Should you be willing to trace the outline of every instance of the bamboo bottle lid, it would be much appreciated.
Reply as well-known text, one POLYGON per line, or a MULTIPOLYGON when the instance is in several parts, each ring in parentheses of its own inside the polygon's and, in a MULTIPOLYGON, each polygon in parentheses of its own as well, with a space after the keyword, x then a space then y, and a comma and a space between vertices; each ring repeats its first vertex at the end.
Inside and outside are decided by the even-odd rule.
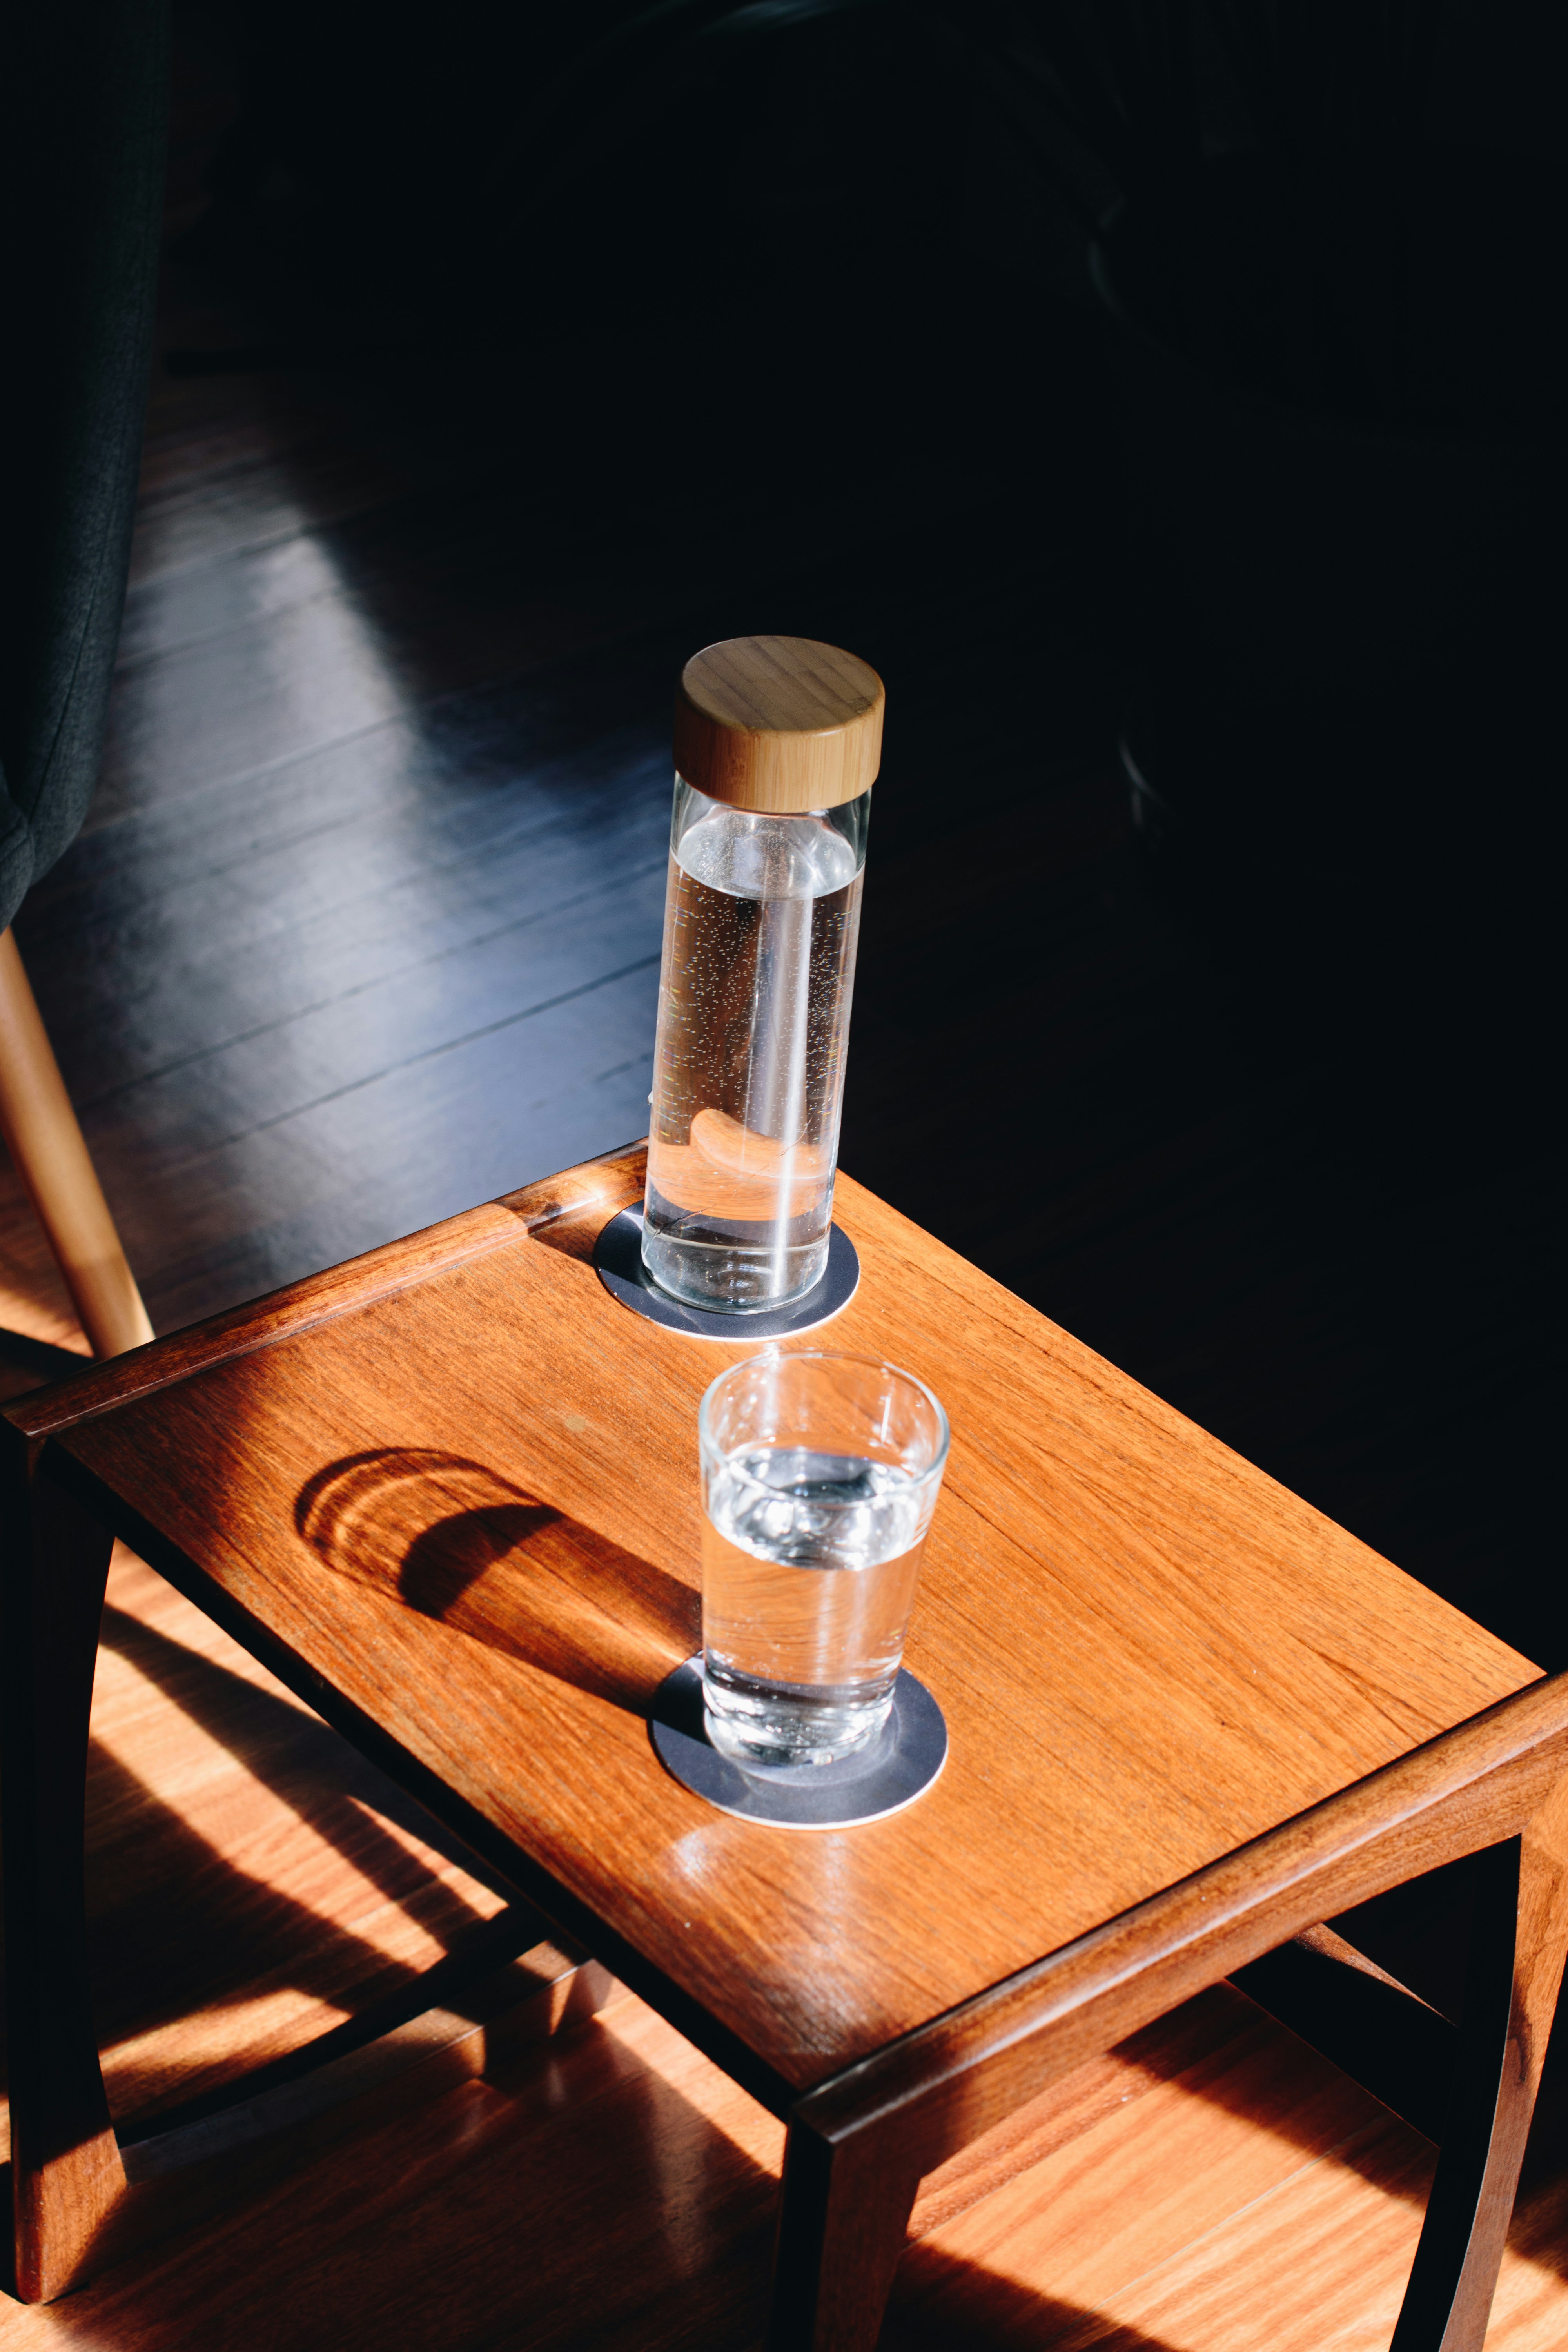
POLYGON ((673 751, 679 774, 709 796, 748 809, 789 813, 835 806, 856 798, 872 784, 879 769, 885 694, 882 682, 869 666, 840 649, 808 639, 755 635, 715 643, 695 656, 685 665, 676 702, 673 751))

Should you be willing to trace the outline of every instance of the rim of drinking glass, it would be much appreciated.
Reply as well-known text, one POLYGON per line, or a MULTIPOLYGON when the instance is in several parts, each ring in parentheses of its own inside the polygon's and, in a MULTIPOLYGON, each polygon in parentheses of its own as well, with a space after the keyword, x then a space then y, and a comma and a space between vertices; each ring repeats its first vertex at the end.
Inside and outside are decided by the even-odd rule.
MULTIPOLYGON (((720 1371, 709 1384, 700 1401, 698 1417, 700 1454, 710 1453, 728 1465, 732 1475, 762 1491, 773 1491, 736 1465, 733 1457, 726 1454, 712 1434, 709 1409, 720 1387, 732 1376, 744 1372, 769 1357, 780 1362, 849 1363, 869 1366, 906 1382, 923 1396, 936 1415, 939 1436, 931 1463, 912 1476, 914 1485, 922 1486, 941 1478, 950 1449, 951 1425, 944 1407, 930 1387, 914 1374, 887 1360, 856 1350, 814 1349, 785 1350, 775 1348, 763 1349, 720 1371)), ((824 1501, 828 1509, 857 1507, 847 1500, 843 1502, 824 1501)))

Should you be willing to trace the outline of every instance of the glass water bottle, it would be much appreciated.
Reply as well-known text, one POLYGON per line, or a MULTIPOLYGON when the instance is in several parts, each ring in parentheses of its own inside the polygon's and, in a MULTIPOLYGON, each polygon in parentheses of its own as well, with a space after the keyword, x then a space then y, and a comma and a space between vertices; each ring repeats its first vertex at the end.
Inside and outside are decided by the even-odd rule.
POLYGON ((884 696, 877 673, 850 655, 810 640, 760 636, 715 644, 687 663, 677 704, 675 782, 643 1244, 644 1264, 658 1286, 694 1307, 739 1316, 776 1308, 811 1290, 826 1269, 871 784, 879 768, 884 696))

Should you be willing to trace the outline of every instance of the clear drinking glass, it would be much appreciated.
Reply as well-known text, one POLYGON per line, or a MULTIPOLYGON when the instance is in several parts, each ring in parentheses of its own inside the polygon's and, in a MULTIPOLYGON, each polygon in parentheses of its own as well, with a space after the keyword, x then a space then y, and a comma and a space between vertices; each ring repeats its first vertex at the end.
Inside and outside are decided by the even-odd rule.
POLYGON ((821 810, 773 814, 709 797, 676 776, 643 1240, 644 1263, 660 1287, 701 1308, 743 1314, 779 1307, 812 1288, 826 1269, 870 793, 821 810))
POLYGON ((713 1746, 744 1766, 824 1765, 867 1745, 887 1719, 950 1441, 943 1408, 916 1378, 878 1360, 837 1353, 765 1351, 720 1374, 704 1395, 698 1418, 703 1494, 703 1677, 707 1730, 713 1746))

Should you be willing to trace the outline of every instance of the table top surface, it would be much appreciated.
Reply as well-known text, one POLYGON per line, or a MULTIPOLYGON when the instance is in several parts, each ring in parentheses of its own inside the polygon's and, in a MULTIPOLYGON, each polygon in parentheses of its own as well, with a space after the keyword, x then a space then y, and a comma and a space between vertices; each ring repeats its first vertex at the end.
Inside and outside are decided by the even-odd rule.
POLYGON ((61 1444, 190 1559, 792 2085, 817 2082, 1537 1678, 1539 1670, 845 1177, 836 1208, 863 1262, 858 1296, 812 1344, 879 1354, 918 1373, 947 1404, 953 1441, 906 1656, 947 1713, 951 1759, 935 1790, 901 1816, 849 1832, 792 1835, 716 1813, 667 1775, 652 1752, 645 1713, 658 1682, 699 1644, 698 1398, 716 1371, 750 1350, 668 1333, 615 1303, 589 1262, 598 1228, 641 1190, 634 1154, 573 1175, 587 1205, 554 1215, 574 1187, 561 1179, 440 1228, 391 1286, 340 1283, 328 1320, 273 1316, 223 1318, 246 1349, 159 1342, 184 1376, 136 1396, 136 1357, 70 1386, 130 1398, 56 1430, 61 1444))

